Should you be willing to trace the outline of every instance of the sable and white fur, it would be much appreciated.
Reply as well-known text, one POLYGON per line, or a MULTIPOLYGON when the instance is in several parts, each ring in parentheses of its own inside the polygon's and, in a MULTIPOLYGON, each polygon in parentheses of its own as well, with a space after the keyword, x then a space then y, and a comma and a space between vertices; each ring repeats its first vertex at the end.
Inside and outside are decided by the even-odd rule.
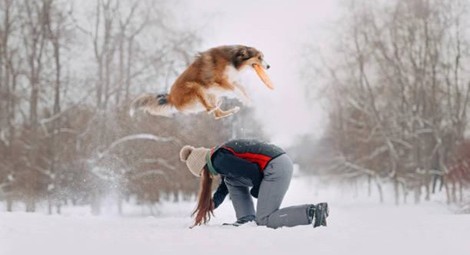
POLYGON ((232 115, 238 111, 240 107, 235 107, 224 111, 220 107, 222 103, 222 96, 234 96, 240 100, 243 104, 249 104, 250 99, 247 93, 239 81, 239 73, 244 69, 257 64, 265 69, 269 68, 263 58, 263 54, 255 48, 241 45, 234 45, 232 46, 223 46, 212 48, 199 54, 192 64, 178 77, 172 86, 169 93, 156 95, 148 93, 143 94, 138 97, 131 103, 130 111, 131 117, 137 110, 141 110, 153 115, 170 116, 177 111, 185 113, 194 113, 205 111, 211 114, 213 113, 216 119, 232 115))

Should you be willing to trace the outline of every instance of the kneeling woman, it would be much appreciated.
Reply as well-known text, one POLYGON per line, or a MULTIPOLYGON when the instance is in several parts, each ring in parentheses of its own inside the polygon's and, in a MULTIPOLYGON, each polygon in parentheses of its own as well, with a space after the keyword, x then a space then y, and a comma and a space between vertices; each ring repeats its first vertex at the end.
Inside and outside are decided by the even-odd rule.
POLYGON ((197 206, 194 212, 195 222, 193 226, 200 225, 209 221, 214 209, 218 207, 224 200, 227 194, 230 195, 237 219, 233 225, 237 226, 253 220, 259 225, 274 228, 313 224, 313 227, 326 226, 326 219, 328 215, 328 203, 308 204, 287 207, 280 209, 280 206, 289 186, 293 171, 293 163, 283 149, 275 145, 248 139, 235 139, 211 149, 202 147, 197 148, 187 145, 180 150, 180 160, 185 162, 191 173, 201 178, 201 182, 197 206), (218 175, 221 181, 213 197, 211 188, 213 178, 218 175), (256 212, 251 196, 257 198, 256 212))

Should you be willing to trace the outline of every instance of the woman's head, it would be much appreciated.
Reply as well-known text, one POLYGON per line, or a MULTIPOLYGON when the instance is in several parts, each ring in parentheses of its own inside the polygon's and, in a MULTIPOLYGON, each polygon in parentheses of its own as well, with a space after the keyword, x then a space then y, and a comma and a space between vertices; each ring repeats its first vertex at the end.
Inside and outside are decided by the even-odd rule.
POLYGON ((200 181, 200 185, 198 197, 198 202, 197 206, 192 215, 195 216, 195 222, 193 226, 204 224, 208 222, 213 214, 213 210, 212 189, 212 177, 208 169, 207 170, 206 159, 207 155, 210 153, 210 149, 202 147, 196 148, 189 145, 185 145, 180 151, 180 160, 186 163, 186 165, 192 174, 198 177, 201 177, 200 181))
POLYGON ((192 174, 198 177, 200 177, 203 169, 206 164, 206 157, 209 152, 210 154, 210 149, 202 147, 196 148, 192 146, 188 145, 185 145, 180 151, 180 159, 181 161, 186 163, 186 165, 192 174))

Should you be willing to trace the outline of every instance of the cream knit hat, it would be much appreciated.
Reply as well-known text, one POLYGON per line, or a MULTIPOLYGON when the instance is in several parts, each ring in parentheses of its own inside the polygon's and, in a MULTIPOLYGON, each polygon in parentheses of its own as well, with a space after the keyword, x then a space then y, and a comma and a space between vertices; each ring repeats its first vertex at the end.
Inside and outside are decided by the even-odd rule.
POLYGON ((202 147, 196 148, 192 146, 188 145, 185 145, 180 151, 180 161, 185 162, 188 168, 192 174, 198 177, 200 177, 202 169, 203 169, 206 164, 206 157, 207 153, 210 153, 210 149, 202 147))

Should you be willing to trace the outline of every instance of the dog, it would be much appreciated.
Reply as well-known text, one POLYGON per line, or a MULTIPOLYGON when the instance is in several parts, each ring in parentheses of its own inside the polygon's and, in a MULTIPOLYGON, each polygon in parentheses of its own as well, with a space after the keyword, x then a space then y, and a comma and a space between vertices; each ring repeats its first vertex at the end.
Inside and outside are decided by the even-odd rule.
POLYGON ((135 112, 139 110, 155 115, 171 117, 175 112, 190 113, 196 113, 204 111, 210 114, 214 114, 215 119, 223 118, 238 112, 240 108, 237 106, 227 110, 221 110, 222 96, 238 98, 245 105, 249 105, 251 100, 246 91, 239 81, 239 73, 248 68, 253 68, 257 73, 269 89, 275 89, 264 71, 271 67, 265 62, 263 53, 255 48, 242 45, 229 45, 216 47, 200 53, 189 67, 179 76, 171 87, 169 93, 156 95, 148 93, 144 93, 132 101, 130 108, 130 115, 133 116, 135 112))

